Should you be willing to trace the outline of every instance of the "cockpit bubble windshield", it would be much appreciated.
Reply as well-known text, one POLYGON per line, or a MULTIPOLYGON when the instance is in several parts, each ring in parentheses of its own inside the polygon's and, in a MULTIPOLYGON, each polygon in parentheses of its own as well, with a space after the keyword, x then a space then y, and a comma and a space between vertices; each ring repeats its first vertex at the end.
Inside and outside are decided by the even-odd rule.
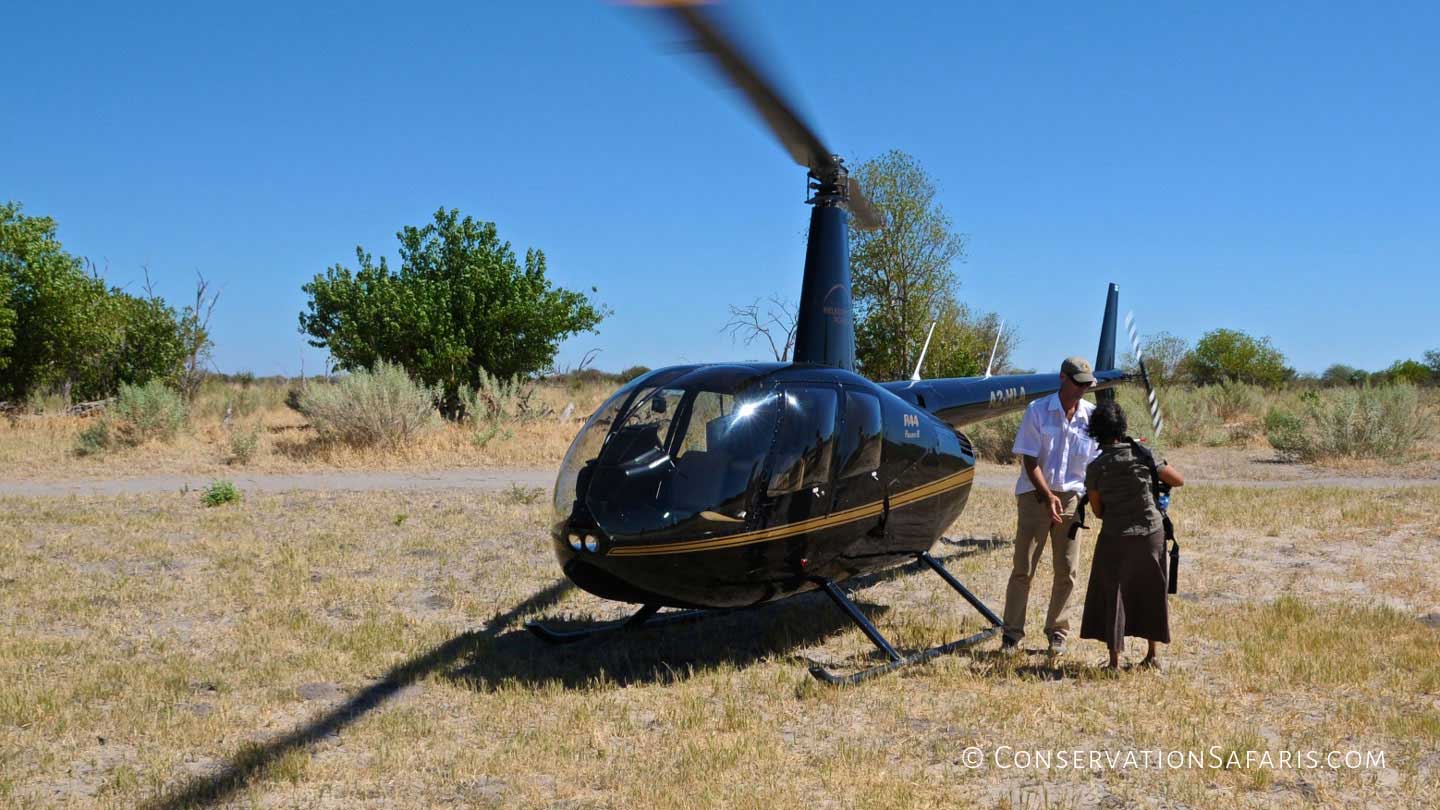
POLYGON ((632 535, 669 529, 693 521, 697 533, 719 531, 745 524, 746 495, 752 481, 761 474, 780 410, 778 394, 749 383, 754 374, 717 373, 712 366, 670 381, 647 380, 622 401, 608 401, 584 428, 566 458, 555 495, 557 520, 585 513, 611 535, 632 535))
POLYGON ((644 401, 644 395, 634 396, 639 388, 649 391, 655 390, 656 386, 680 376, 685 372, 684 368, 658 370, 632 380, 614 393, 592 414, 573 441, 561 465, 553 500, 554 515, 557 522, 568 519, 575 505, 577 479, 581 470, 598 456, 622 408, 632 401, 644 401))

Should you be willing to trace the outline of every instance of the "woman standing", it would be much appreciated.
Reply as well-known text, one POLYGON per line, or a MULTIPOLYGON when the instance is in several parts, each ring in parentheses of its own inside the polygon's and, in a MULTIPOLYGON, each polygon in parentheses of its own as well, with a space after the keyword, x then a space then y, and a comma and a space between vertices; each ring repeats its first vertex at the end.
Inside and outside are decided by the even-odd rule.
POLYGON ((1156 643, 1170 641, 1166 600, 1167 578, 1163 521, 1155 500, 1152 473, 1171 487, 1183 486, 1183 477, 1163 461, 1157 467, 1151 452, 1126 437, 1127 424, 1123 410, 1114 401, 1099 404, 1091 416, 1089 431, 1100 446, 1100 455, 1087 466, 1085 481, 1092 513, 1103 522, 1094 555, 1082 617, 1081 638, 1106 641, 1110 652, 1109 669, 1118 668, 1125 635, 1145 638, 1149 642, 1148 653, 1139 666, 1157 667, 1156 643))

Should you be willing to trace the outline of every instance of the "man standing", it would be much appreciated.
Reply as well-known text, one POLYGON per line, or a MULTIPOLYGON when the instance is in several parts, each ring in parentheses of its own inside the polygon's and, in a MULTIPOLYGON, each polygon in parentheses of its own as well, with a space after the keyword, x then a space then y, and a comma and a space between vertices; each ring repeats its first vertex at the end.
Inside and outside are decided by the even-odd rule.
POLYGON ((1082 397, 1096 382, 1090 362, 1073 356, 1062 363, 1059 392, 1030 403, 1024 415, 1012 451, 1022 459, 1022 469, 1015 488, 1018 516, 1012 571, 1006 594, 1002 649, 1014 649, 1024 634, 1027 603, 1032 580, 1049 536, 1055 575, 1044 629, 1052 655, 1063 653, 1070 626, 1066 611, 1076 581, 1077 541, 1069 536, 1083 490, 1086 466, 1098 453, 1098 445, 1087 432, 1094 405, 1082 397))

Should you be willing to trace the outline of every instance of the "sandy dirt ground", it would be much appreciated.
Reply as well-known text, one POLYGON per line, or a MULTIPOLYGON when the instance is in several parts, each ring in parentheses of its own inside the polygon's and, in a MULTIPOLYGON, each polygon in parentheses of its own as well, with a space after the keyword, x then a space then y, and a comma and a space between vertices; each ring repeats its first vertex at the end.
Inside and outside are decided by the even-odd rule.
MULTIPOLYGON (((258 493, 229 508, 205 509, 193 493, 0 499, 0 679, 0 808, 333 808, 526 807, 543 808, 988 808, 1437 807, 1440 789, 1440 490, 1430 487, 1366 490, 1204 486, 1183 494, 1176 516, 1187 549, 1162 673, 1101 674, 1099 644, 1077 641, 1068 657, 1052 662, 1034 637, 1012 658, 995 653, 995 643, 850 690, 821 689, 805 671, 814 662, 846 672, 877 662, 863 636, 817 593, 700 623, 561 648, 546 647, 521 627, 527 618, 580 627, 622 617, 630 608, 580 593, 561 581, 543 537, 549 506, 505 491, 456 499, 453 491, 258 493), (1242 751, 1383 751, 1383 768, 1017 768, 1015 753, 1058 748, 1114 752, 1179 750, 1226 756, 1242 751)), ((908 565, 846 584, 863 610, 901 649, 912 650, 972 633, 978 618, 934 576, 908 565)), ((1001 488, 981 488, 935 554, 982 598, 998 608, 1008 571, 1014 502, 1001 488)), ((1040 622, 1046 588, 1036 586, 1029 619, 1040 622)))
MULTIPOLYGON (((1335 468, 1276 463, 1266 453, 1243 448, 1185 448, 1170 454, 1170 459, 1192 484, 1271 488, 1324 486, 1367 489, 1425 484, 1440 485, 1440 470, 1428 465, 1412 466, 1376 463, 1335 468)), ((556 467, 515 467, 511 468, 461 468, 401 470, 344 470, 291 473, 248 473, 238 467, 233 474, 224 477, 245 492, 272 493, 295 491, 353 492, 447 490, 502 491, 514 487, 550 489, 554 484, 556 467)), ((41 497, 76 495, 123 495, 192 491, 203 488, 214 478, 198 474, 165 474, 129 477, 97 478, 0 478, 0 496, 41 497)), ((976 486, 1001 489, 1013 485, 1017 474, 1015 467, 982 461, 977 466, 976 486)))

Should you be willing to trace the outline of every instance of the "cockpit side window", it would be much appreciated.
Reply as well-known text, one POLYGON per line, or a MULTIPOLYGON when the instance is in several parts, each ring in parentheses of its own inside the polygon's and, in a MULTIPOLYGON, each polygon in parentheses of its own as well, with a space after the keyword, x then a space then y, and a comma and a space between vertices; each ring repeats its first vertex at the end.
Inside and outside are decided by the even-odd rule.
POLYGON ((677 459, 691 452, 708 452, 713 444, 718 444, 716 436, 729 426, 729 417, 733 411, 735 398, 731 394, 708 391, 697 391, 691 404, 688 425, 677 449, 677 459))
POLYGON ((766 494, 776 496, 827 483, 830 477, 836 435, 836 418, 838 406, 838 392, 832 388, 786 387, 783 392, 784 402, 780 428, 772 452, 771 475, 766 494))
POLYGON ((881 461, 882 433, 881 405, 878 397, 871 394, 847 389, 845 396, 845 414, 844 423, 838 442, 837 455, 840 479, 866 474, 878 469, 881 461))

